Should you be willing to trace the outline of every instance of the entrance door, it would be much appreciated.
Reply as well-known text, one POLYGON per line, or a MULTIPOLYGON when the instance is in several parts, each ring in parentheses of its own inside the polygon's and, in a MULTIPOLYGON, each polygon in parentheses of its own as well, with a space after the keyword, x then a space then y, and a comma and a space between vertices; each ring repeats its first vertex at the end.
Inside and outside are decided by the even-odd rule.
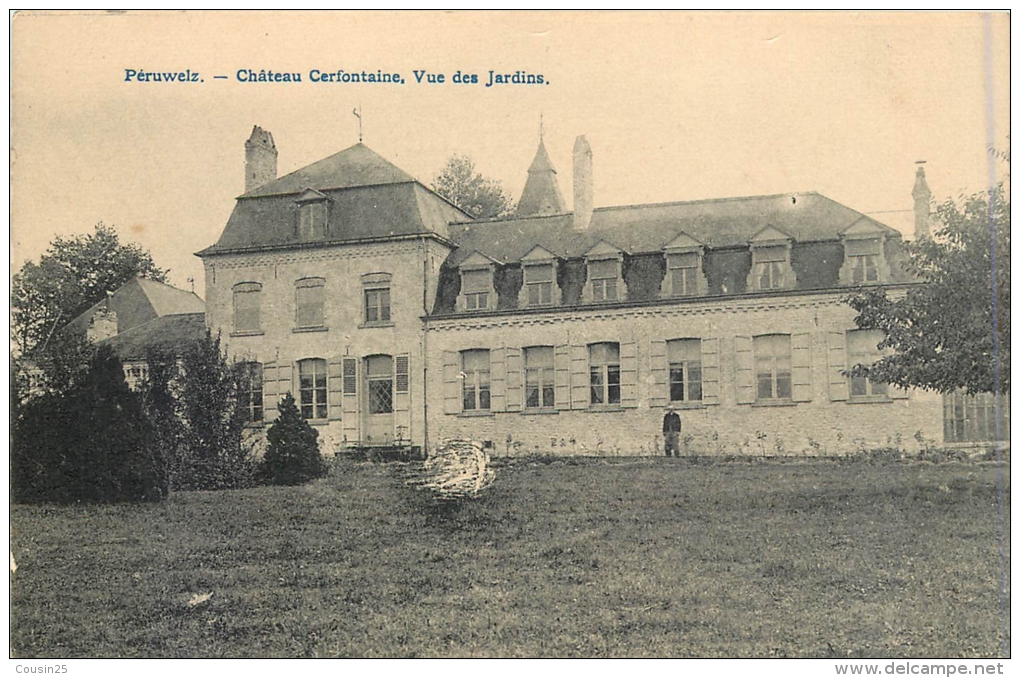
POLYGON ((365 358, 365 370, 368 386, 367 390, 366 427, 366 442, 376 445, 391 444, 394 438, 393 401, 393 361, 390 355, 376 355, 365 358))

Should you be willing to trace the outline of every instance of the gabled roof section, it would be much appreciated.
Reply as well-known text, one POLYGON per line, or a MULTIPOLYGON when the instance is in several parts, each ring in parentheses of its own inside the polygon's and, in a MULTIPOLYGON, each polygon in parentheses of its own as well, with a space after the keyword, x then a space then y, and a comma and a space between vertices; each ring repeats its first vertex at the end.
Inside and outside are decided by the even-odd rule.
POLYGON ((859 238, 874 237, 887 234, 886 228, 881 224, 867 217, 863 217, 843 230, 839 233, 844 237, 852 239, 859 238))
POLYGON ((327 190, 385 184, 403 183, 416 181, 413 177, 391 163, 363 144, 360 143, 277 179, 243 195, 242 198, 299 193, 308 188, 323 191, 327 190))
POLYGON ((540 245, 536 245, 523 256, 519 259, 522 263, 543 262, 554 260, 557 256, 547 249, 540 245))
POLYGON ((790 241, 794 239, 786 232, 771 225, 769 225, 754 233, 749 239, 749 243, 760 244, 774 242, 790 241))
POLYGON ((123 285, 106 298, 96 303, 65 326, 65 331, 85 332, 94 314, 101 308, 114 311, 117 316, 118 332, 123 332, 162 316, 178 314, 196 313, 205 314, 205 304, 195 293, 144 278, 136 277, 123 285))
MULTIPOLYGON (((872 220, 861 213, 817 193, 809 192, 600 208, 595 210, 589 228, 583 231, 574 231, 570 214, 456 223, 450 225, 450 238, 461 246, 448 260, 447 265, 457 266, 464 255, 476 249, 507 263, 517 262, 538 243, 565 258, 579 258, 602 238, 631 253, 658 252, 681 231, 708 248, 747 248, 752 236, 771 225, 780 230, 798 243, 839 240, 841 231, 862 219, 872 220)), ((890 238, 900 237, 898 232, 875 221, 890 238)))
POLYGON ((294 200, 294 202, 299 203, 317 202, 320 201, 330 200, 329 196, 317 190, 311 188, 307 188, 299 194, 294 200))
POLYGON ((495 264, 499 265, 503 263, 481 252, 474 250, 462 260, 460 267, 465 269, 470 268, 485 268, 495 264))
POLYGON ((158 348, 166 351, 173 355, 180 356, 186 350, 204 337, 206 331, 205 316, 203 312, 162 316, 130 329, 100 343, 110 345, 122 361, 144 360, 149 349, 158 348))
POLYGON ((666 250, 694 249, 704 246, 704 243, 694 238, 681 230, 673 239, 664 244, 661 249, 666 250))
POLYGON ((587 250, 584 254, 585 257, 590 259, 611 258, 620 256, 624 253, 622 249, 604 240, 600 239, 595 245, 587 250))

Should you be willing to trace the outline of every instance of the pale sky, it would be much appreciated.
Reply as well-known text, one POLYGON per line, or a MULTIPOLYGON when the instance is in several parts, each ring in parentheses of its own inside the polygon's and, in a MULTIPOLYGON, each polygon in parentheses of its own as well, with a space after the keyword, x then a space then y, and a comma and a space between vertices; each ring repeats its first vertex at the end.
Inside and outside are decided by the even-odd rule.
POLYGON ((243 144, 255 123, 271 131, 278 147, 280 176, 357 143, 356 105, 363 108, 365 144, 427 185, 451 153, 468 153, 480 169, 518 197, 537 145, 540 114, 544 119, 546 144, 569 204, 571 193, 571 152, 575 136, 585 134, 593 150, 595 207, 814 190, 909 233, 915 161, 923 159, 936 200, 979 191, 989 186, 988 141, 1003 145, 1009 130, 1009 22, 1007 14, 933 13, 344 13, 170 13, 18 14, 12 24, 12 269, 40 255, 55 236, 89 232, 98 220, 117 227, 123 239, 143 244, 180 288, 192 276, 203 295, 202 265, 192 254, 216 241, 243 186, 243 144), (400 72, 406 85, 309 83, 311 69, 400 72), (206 82, 182 84, 125 82, 125 70, 198 71, 206 82), (302 83, 253 84, 234 79, 240 68, 302 73, 302 83), (543 74, 547 85, 484 87, 489 70, 543 74), (444 85, 414 85, 413 69, 447 74, 444 85), (449 83, 456 70, 479 74, 478 86, 449 83))

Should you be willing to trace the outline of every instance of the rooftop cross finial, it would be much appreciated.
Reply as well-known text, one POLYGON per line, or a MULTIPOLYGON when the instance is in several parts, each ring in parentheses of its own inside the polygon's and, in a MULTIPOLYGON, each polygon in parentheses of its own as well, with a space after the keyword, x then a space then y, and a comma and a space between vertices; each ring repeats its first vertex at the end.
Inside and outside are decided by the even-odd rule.
POLYGON ((361 111, 362 107, 359 102, 359 106, 353 110, 353 115, 358 118, 359 134, 359 143, 362 143, 363 139, 362 117, 362 113, 361 111))

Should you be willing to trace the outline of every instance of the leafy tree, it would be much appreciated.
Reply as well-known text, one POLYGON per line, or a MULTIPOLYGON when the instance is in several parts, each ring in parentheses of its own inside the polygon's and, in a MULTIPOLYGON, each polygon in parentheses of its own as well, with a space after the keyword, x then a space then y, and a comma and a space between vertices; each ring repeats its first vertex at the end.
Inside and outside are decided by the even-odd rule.
POLYGON ((150 426, 151 446, 165 483, 165 490, 168 494, 182 475, 183 426, 177 399, 180 373, 175 354, 164 349, 152 347, 146 354, 147 376, 141 392, 144 412, 150 426))
POLYGON ((98 349, 82 379, 65 392, 45 394, 22 405, 15 425, 12 448, 12 490, 16 500, 31 502, 89 502, 158 501, 166 496, 166 482, 150 444, 151 438, 139 397, 129 389, 124 377, 122 364, 110 348, 103 346, 98 349))
POLYGON ((908 255, 907 268, 925 284, 910 288, 903 294, 887 295, 884 289, 861 289, 847 299, 857 313, 857 327, 884 331, 886 337, 879 347, 896 351, 868 367, 856 366, 852 373, 904 387, 917 387, 944 393, 963 388, 970 392, 1009 392, 1010 380, 1010 205, 1008 192, 1001 184, 993 190, 964 198, 959 203, 949 200, 936 207, 937 221, 941 224, 933 239, 923 238, 906 245, 908 255))
POLYGON ((476 171, 474 163, 467 155, 452 155, 431 183, 433 190, 476 218, 495 218, 509 216, 514 210, 514 202, 504 190, 500 181, 488 179, 476 171))
POLYGON ((308 424, 299 412, 292 395, 288 393, 279 404, 279 417, 270 428, 267 434, 269 445, 262 463, 262 475, 268 483, 281 485, 298 485, 326 475, 328 470, 317 445, 318 432, 308 424))
POLYGON ((105 296, 137 275, 161 282, 166 282, 166 272, 155 265, 150 254, 136 244, 122 244, 115 229, 100 222, 91 234, 56 238, 37 263, 27 262, 12 279, 12 338, 18 351, 24 355, 33 355, 40 347, 46 347, 58 329, 105 296))
POLYGON ((207 331, 205 337, 186 350, 180 361, 181 374, 177 409, 182 421, 180 457, 175 461, 176 477, 173 482, 174 489, 201 489, 206 490, 244 487, 251 484, 255 468, 250 451, 244 446, 242 438, 246 414, 245 410, 238 402, 240 366, 228 363, 220 347, 219 337, 207 331))

